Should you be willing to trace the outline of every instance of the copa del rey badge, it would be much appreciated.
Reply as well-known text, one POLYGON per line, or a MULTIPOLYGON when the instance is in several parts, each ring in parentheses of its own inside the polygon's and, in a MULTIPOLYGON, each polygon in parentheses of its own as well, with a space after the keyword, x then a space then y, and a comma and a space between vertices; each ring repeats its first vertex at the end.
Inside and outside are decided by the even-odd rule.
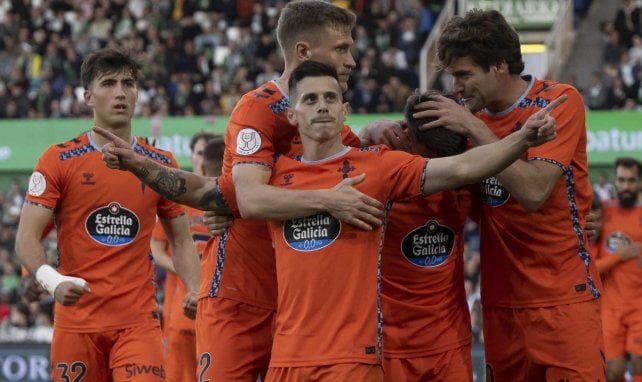
POLYGON ((259 133, 255 130, 250 128, 243 128, 237 136, 237 141, 236 148, 238 155, 248 155, 252 154, 256 152, 260 149, 261 145, 261 137, 259 133))

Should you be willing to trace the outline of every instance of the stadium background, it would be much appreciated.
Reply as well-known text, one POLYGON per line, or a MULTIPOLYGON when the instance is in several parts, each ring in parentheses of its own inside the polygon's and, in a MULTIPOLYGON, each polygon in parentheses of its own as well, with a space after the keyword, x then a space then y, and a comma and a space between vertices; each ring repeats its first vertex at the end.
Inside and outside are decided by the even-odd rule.
MULTIPOLYGON (((82 89, 79 82, 79 66, 83 56, 100 47, 118 44, 141 51, 146 60, 134 126, 135 134, 153 138, 158 146, 174 152, 183 168, 189 169, 189 141, 193 133, 203 130, 224 133, 228 115, 241 95, 262 82, 278 77, 282 64, 275 42, 274 25, 283 1, 223 0, 129 0, 0 0, 0 381, 46 381, 48 342, 51 331, 51 299, 27 305, 20 301, 19 269, 12 246, 27 177, 41 152, 52 143, 64 141, 90 128, 91 112, 82 102, 82 89)), ((433 44, 444 19, 474 7, 499 9, 517 29, 521 39, 527 73, 571 83, 582 92, 587 108, 588 149, 592 180, 600 169, 609 172, 614 158, 623 155, 642 158, 642 42, 633 35, 642 35, 639 0, 356 0, 334 2, 358 13, 354 54, 357 63, 347 95, 353 113, 347 122, 356 130, 368 122, 382 118, 399 120, 405 99, 416 88, 449 91, 449 79, 436 69, 433 44)), ((476 229, 473 223, 467 229, 466 273, 476 341, 476 363, 482 362, 481 339, 477 296, 478 260, 476 229)), ((55 258, 55 236, 47 240, 50 257, 55 258)), ((158 277, 159 285, 163 282, 162 272, 158 277)))

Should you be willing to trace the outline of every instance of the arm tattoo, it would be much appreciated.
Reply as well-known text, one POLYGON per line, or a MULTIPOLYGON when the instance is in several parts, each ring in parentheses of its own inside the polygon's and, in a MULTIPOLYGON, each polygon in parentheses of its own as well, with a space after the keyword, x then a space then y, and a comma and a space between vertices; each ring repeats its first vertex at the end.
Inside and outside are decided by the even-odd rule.
POLYGON ((216 210, 217 210, 223 213, 227 213, 232 212, 228 205, 219 187, 218 182, 218 178, 215 178, 216 182, 215 187, 208 191, 204 193, 203 197, 199 200, 199 204, 204 210, 211 209, 207 207, 216 206, 216 210))
POLYGON ((182 177, 179 171, 174 171, 171 169, 159 165, 157 176, 154 180, 148 183, 150 187, 163 196, 171 200, 174 200, 187 192, 186 183, 186 179, 182 177))
POLYGON ((151 171, 149 167, 145 166, 142 166, 144 167, 133 169, 132 168, 132 173, 137 177, 143 181, 145 181, 149 175, 151 171))

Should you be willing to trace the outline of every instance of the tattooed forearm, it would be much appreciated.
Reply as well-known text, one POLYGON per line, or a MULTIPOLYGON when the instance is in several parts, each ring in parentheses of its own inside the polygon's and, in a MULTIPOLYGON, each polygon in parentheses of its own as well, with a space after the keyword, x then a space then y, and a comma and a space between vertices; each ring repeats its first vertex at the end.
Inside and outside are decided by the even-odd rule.
POLYGON ((228 205, 218 187, 215 187, 204 193, 202 198, 199 201, 199 205, 201 209, 206 210, 215 210, 220 213, 224 214, 232 212, 228 205))
POLYGON ((151 171, 150 167, 144 166, 140 168, 132 169, 132 173, 137 177, 143 181, 145 181, 149 175, 151 171))
POLYGON ((186 183, 186 179, 181 175, 179 170, 170 169, 159 165, 156 178, 148 183, 150 187, 163 196, 171 200, 174 200, 187 192, 186 183))

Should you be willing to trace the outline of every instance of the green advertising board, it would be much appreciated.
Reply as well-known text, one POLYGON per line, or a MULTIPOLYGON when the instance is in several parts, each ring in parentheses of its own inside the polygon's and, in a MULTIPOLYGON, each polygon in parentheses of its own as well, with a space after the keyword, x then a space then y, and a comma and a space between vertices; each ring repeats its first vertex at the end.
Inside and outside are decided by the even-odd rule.
MULTIPOLYGON (((0 172, 30 172, 42 152, 50 145, 68 140, 91 128, 91 119, 57 119, 53 120, 0 120, 0 172)), ((617 156, 630 156, 642 159, 642 114, 634 112, 587 112, 587 120, 589 161, 591 165, 610 165, 617 156)), ((136 135, 155 137, 157 146, 173 152, 183 168, 189 168, 189 143, 192 135, 200 129, 224 134, 228 117, 168 117, 160 120, 138 118, 133 121, 133 130, 136 135)), ((378 115, 351 115, 347 121, 356 131, 369 122, 379 119, 397 120, 402 116, 398 114, 378 115)))

